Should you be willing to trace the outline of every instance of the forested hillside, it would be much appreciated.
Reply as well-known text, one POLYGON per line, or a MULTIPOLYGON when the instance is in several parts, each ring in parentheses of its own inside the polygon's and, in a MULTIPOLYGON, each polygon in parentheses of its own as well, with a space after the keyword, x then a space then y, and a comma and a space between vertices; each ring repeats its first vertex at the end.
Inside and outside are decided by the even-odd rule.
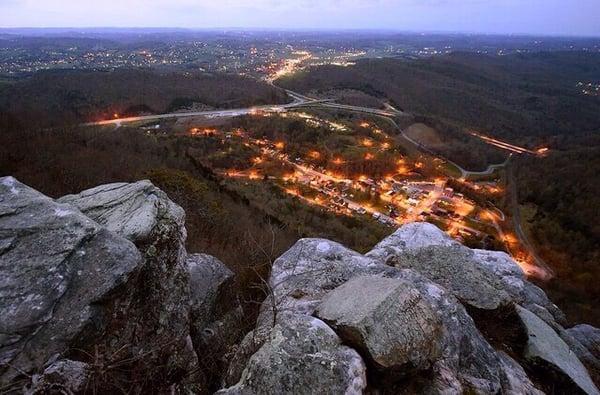
POLYGON ((249 78, 225 74, 214 74, 195 72, 163 72, 135 69, 123 69, 114 71, 52 71, 36 73, 33 77, 0 87, 0 113, 9 112, 17 117, 30 120, 37 119, 47 125, 56 125, 112 118, 116 113, 120 116, 133 115, 144 112, 151 113, 161 113, 174 111, 194 105, 227 108, 232 108, 263 104, 282 103, 286 101, 285 94, 273 87, 249 78))
POLYGON ((579 321, 595 316, 600 302, 600 290, 596 284, 600 275, 600 183, 598 177, 600 166, 600 133, 586 140, 584 144, 569 150, 555 152, 543 159, 533 158, 524 158, 516 162, 515 175, 519 191, 519 199, 522 206, 523 221, 529 229, 540 255, 554 268, 557 276, 549 285, 548 290, 555 302, 564 307, 570 318, 579 321))
POLYGON ((535 146, 546 141, 548 137, 567 134, 582 134, 600 129, 600 98, 583 95, 576 83, 600 81, 600 54, 580 52, 554 52, 498 56, 491 56, 472 53, 454 53, 444 56, 413 60, 399 59, 369 59, 360 61, 353 67, 321 66, 278 81, 285 87, 303 92, 354 89, 385 100, 414 115, 429 117, 465 128, 475 129, 520 143, 535 146))

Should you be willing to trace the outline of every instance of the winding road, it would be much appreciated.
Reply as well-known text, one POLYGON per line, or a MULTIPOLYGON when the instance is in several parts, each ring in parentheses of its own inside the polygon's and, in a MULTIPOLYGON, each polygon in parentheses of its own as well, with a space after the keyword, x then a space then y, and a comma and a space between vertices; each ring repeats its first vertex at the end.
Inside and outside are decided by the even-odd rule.
POLYGON ((516 234, 524 248, 525 248, 536 263, 538 276, 541 279, 546 281, 554 277, 554 273, 550 266, 536 253, 533 246, 522 227, 518 202, 518 195, 516 186, 516 182, 514 178, 512 167, 508 166, 507 174, 509 187, 509 196, 513 210, 512 217, 514 230, 516 234))
MULTIPOLYGON (((96 126, 113 125, 118 128, 124 124, 136 122, 191 117, 233 117, 260 112, 280 112, 290 109, 306 107, 317 107, 363 113, 378 116, 392 123, 404 139, 415 145, 418 149, 426 151, 437 158, 441 156, 432 151, 407 135, 392 118, 409 114, 397 110, 390 106, 387 110, 333 103, 333 100, 312 98, 289 90, 284 91, 295 101, 291 103, 279 105, 267 105, 236 109, 158 114, 113 119, 87 123, 83 126, 96 126)), ((516 189, 511 169, 509 173, 509 182, 511 186, 510 192, 514 211, 513 218, 515 231, 523 245, 535 260, 537 267, 531 267, 531 274, 546 280, 552 277, 553 273, 549 266, 537 255, 521 226, 516 196, 516 189)), ((499 168, 508 167, 512 154, 510 154, 504 163, 489 165, 487 169, 479 172, 466 170, 456 163, 446 158, 440 157, 454 166, 461 172, 461 176, 466 178, 472 175, 489 175, 499 168)), ((395 222, 392 218, 383 215, 387 220, 395 222)), ((311 173, 306 169, 301 169, 306 173, 311 173)), ((355 202, 347 201, 349 206, 355 202)))

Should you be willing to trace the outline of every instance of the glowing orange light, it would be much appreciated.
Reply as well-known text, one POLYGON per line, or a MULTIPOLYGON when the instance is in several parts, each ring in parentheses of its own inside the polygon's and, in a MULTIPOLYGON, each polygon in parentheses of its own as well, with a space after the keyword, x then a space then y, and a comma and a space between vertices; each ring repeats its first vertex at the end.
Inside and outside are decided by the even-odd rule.
POLYGON ((358 125, 361 127, 366 128, 370 126, 371 125, 367 122, 362 122, 358 125))
POLYGON ((314 159, 319 159, 321 155, 318 151, 311 151, 308 153, 309 157, 310 157, 314 159))
POLYGON ((385 142, 381 144, 381 148, 385 150, 385 149, 389 149, 390 148, 390 144, 387 142, 385 142))
POLYGON ((113 115, 114 119, 118 119, 119 118, 119 114, 118 113, 114 113, 113 115))
POLYGON ((381 129, 373 129, 373 133, 377 134, 381 134, 383 133, 381 129))
POLYGON ((419 169, 424 167, 424 163, 420 162, 416 162, 415 165, 416 168, 420 168, 419 169))
POLYGON ((373 144, 373 142, 369 139, 363 139, 361 142, 362 145, 367 147, 371 147, 373 144))
POLYGON ((263 159, 260 157, 256 157, 252 159, 252 162, 256 164, 259 164, 263 162, 263 159))
POLYGON ((259 177, 259 176, 258 172, 253 170, 254 171, 250 171, 249 176, 250 179, 258 179, 259 177))
POLYGON ((393 199, 390 196, 383 193, 382 192, 379 196, 381 200, 389 202, 393 199))
POLYGON ((374 158, 373 154, 369 153, 366 153, 364 157, 365 160, 372 160, 374 158))
POLYGON ((277 150, 281 150, 285 147, 285 143, 283 142, 276 142, 275 144, 275 148, 279 149, 277 150))
POLYGON ((341 165, 341 164, 345 163, 343 159, 339 158, 335 158, 332 162, 336 165, 341 165))

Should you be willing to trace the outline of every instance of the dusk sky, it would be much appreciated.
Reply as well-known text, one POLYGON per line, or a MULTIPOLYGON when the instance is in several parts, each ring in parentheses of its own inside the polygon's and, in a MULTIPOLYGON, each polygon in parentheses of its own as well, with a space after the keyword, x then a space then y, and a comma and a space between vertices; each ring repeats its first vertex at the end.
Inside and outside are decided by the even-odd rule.
POLYGON ((441 31, 570 35, 587 35, 600 36, 600 0, 346 0, 135 0, 0 0, 0 27, 177 27, 200 28, 228 27, 306 29, 387 29, 405 31, 441 31))

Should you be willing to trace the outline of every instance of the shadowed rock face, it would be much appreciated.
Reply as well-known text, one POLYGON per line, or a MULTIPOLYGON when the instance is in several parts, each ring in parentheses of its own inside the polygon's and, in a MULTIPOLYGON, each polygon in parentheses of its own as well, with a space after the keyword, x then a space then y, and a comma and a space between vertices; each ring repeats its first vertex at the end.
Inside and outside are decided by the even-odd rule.
POLYGON ((541 319, 531 312, 517 305, 517 312, 527 331, 529 337, 525 353, 525 357, 532 365, 537 366, 545 367, 563 375, 574 384, 573 391, 577 391, 577 388, 587 394, 591 394, 596 395, 600 393, 592 381, 585 367, 569 347, 558 335, 554 330, 541 319))
MULTIPOLYGON (((113 315, 110 325, 115 336, 106 336, 111 341, 102 341, 102 348, 116 351, 120 349, 122 357, 129 354, 132 359, 139 355, 145 355, 138 363, 144 366, 131 368, 146 370, 153 366, 165 366, 160 370, 171 376, 183 376, 189 367, 197 364, 197 357, 190 348, 187 339, 190 327, 188 306, 189 300, 189 276, 187 268, 185 247, 186 231, 184 225, 185 214, 182 208, 171 201, 166 194, 146 180, 130 184, 122 183, 104 185, 61 198, 57 201, 71 204, 110 231, 132 241, 142 253, 144 262, 137 284, 132 284, 130 297, 114 300, 109 309, 118 313, 113 315)), ((157 371, 156 375, 166 374, 157 371)))
POLYGON ((227 361, 225 357, 229 346, 236 343, 242 335, 242 325, 243 311, 236 293, 234 273, 227 269, 222 262, 211 256, 204 254, 192 254, 187 256, 187 263, 190 276, 190 333, 193 345, 199 358, 199 364, 204 372, 214 378, 218 378, 227 368, 227 361))
POLYGON ((71 205, 58 203, 10 177, 0 178, 0 279, 1 283, 0 290, 0 363, 2 374, 2 382, 7 382, 21 371, 30 371, 41 366, 52 354, 62 352, 87 326, 100 327, 107 322, 97 305, 126 283, 142 266, 141 255, 131 242, 106 230, 71 205))

